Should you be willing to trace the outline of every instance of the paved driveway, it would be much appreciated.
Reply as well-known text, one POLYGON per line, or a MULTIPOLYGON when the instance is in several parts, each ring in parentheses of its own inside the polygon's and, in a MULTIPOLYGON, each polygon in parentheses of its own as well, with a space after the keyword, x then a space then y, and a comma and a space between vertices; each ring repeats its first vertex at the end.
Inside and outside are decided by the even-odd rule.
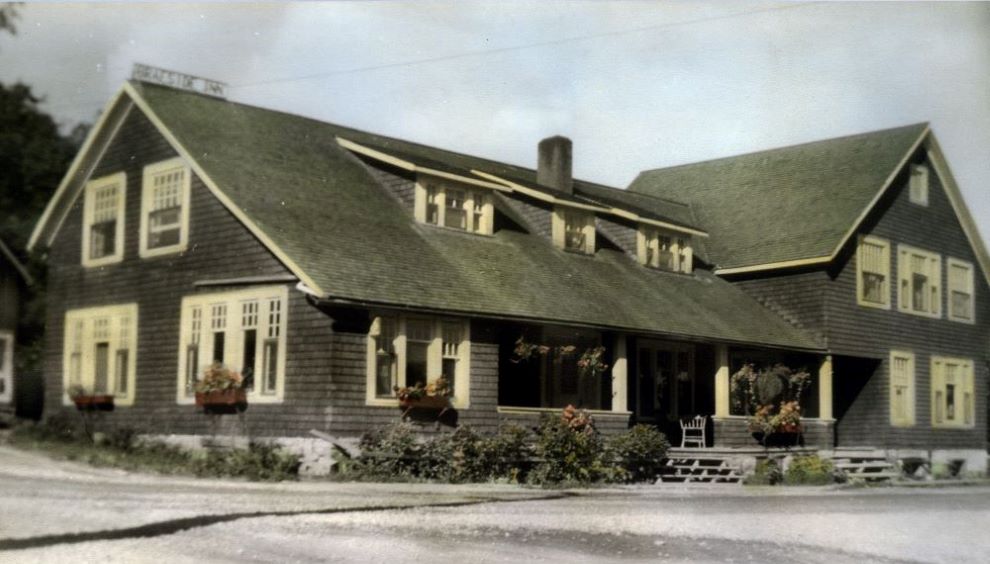
POLYGON ((0 562, 330 562, 503 562, 542 561, 861 562, 867 561, 990 562, 990 488, 918 489, 893 488, 837 491, 791 488, 752 489, 723 486, 709 488, 633 487, 574 492, 552 492, 494 485, 471 486, 347 484, 321 482, 265 484, 138 475, 49 460, 37 454, 0 447, 0 562))

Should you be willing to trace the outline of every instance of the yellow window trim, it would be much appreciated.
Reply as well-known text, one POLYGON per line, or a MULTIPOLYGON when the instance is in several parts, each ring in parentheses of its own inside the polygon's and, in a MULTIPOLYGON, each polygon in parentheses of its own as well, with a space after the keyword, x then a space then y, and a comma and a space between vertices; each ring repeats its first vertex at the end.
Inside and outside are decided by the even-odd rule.
POLYGON ((427 354, 427 366, 430 373, 438 373, 442 367, 443 323, 459 323, 462 328, 462 336, 458 348, 458 361, 454 384, 455 396, 451 398, 451 404, 458 409, 466 409, 470 407, 470 378, 471 338, 470 323, 468 319, 420 315, 382 313, 375 316, 366 339, 366 406, 394 407, 399 404, 397 397, 380 397, 375 394, 376 378, 376 338, 380 333, 381 317, 391 317, 397 321, 397 332, 394 342, 398 387, 414 384, 406 381, 405 366, 407 346, 406 325, 409 318, 427 320, 431 323, 431 339, 427 354))
MULTIPOLYGON (((97 319, 107 319, 109 324, 107 342, 117 350, 122 339, 121 319, 125 318, 129 319, 128 331, 126 336, 128 356, 127 377, 127 394, 122 394, 117 388, 112 388, 106 392, 114 394, 114 406, 128 406, 133 405, 136 389, 136 374, 138 350, 139 320, 137 303, 122 304, 67 310, 65 316, 65 323, 63 339, 62 386, 62 405, 73 405, 68 390, 75 384, 71 381, 72 355, 76 351, 75 344, 79 343, 79 385, 91 392, 95 391, 95 359, 93 353, 94 340, 93 325, 97 319), (80 323, 82 327, 82 333, 78 335, 74 331, 80 323)), ((116 354, 109 354, 108 363, 108 385, 113 387, 117 369, 116 362, 116 354)))
POLYGON ((891 310, 891 278, 890 274, 891 254, 891 245, 889 240, 869 235, 859 235, 858 240, 856 258, 856 293, 857 305, 886 310, 891 310), (863 283, 865 271, 863 270, 862 251, 866 244, 881 247, 885 254, 884 279, 886 287, 883 292, 883 302, 879 303, 866 300, 864 296, 865 287, 863 283))
POLYGON ((276 389, 273 395, 261 392, 263 371, 257 371, 254 376, 254 389, 248 392, 248 403, 265 404, 283 403, 286 376, 288 320, 289 312, 289 298, 288 287, 284 285, 272 285, 233 291, 188 295, 181 299, 180 334, 178 350, 178 366, 176 386, 176 404, 193 404, 195 397, 193 393, 186 394, 185 384, 187 355, 187 347, 192 341, 192 309, 199 307, 201 312, 200 339, 198 343, 199 357, 197 373, 200 377, 207 364, 203 351, 209 351, 211 340, 205 337, 211 332, 211 307, 215 305, 226 305, 224 364, 233 370, 240 372, 244 369, 240 364, 243 357, 243 337, 239 334, 242 330, 242 304, 251 301, 258 302, 257 318, 256 364, 263 364, 263 345, 269 325, 269 301, 275 299, 280 300, 279 320, 277 341, 278 355, 276 370, 276 389))
POLYGON ((82 237, 82 266, 89 268, 102 266, 122 262, 124 253, 124 247, 126 211, 127 177, 123 171, 88 181, 84 189, 82 237), (94 220, 94 207, 95 203, 93 193, 103 188, 116 185, 118 190, 115 232, 115 244, 113 253, 104 257, 94 259, 90 258, 91 226, 94 220))
MULTIPOLYGON (((933 428, 954 429, 973 429, 978 415, 976 411, 975 382, 975 370, 973 360, 968 358, 941 356, 931 356, 930 379, 931 396, 930 398, 931 424, 933 428), (959 390, 956 394, 955 400, 956 404, 954 416, 950 422, 947 418, 947 413, 943 412, 943 417, 947 420, 940 422, 936 421, 938 413, 937 392, 945 392, 946 383, 944 370, 947 364, 957 365, 960 369, 960 377, 962 381, 957 383, 959 390), (969 424, 965 423, 967 405, 964 398, 968 392, 973 407, 972 420, 969 424)), ((943 402, 948 399, 943 397, 943 402)))
POLYGON ((154 163, 144 167, 142 178, 141 205, 139 239, 139 257, 144 258, 180 253, 188 249, 190 206, 191 176, 191 169, 181 157, 178 157, 154 163), (181 206, 180 215, 180 239, 177 244, 149 249, 148 243, 150 224, 149 218, 151 211, 153 191, 152 178, 163 171, 179 168, 183 168, 183 178, 180 197, 181 206))
POLYGON ((916 381, 916 370, 915 355, 912 351, 891 350, 889 355, 888 376, 890 424, 895 427, 911 427, 915 425, 916 419, 916 397, 915 393, 916 381), (907 412, 903 418, 897 418, 896 409, 894 372, 895 362, 898 358, 908 360, 907 376, 908 380, 907 384, 906 403, 907 412))

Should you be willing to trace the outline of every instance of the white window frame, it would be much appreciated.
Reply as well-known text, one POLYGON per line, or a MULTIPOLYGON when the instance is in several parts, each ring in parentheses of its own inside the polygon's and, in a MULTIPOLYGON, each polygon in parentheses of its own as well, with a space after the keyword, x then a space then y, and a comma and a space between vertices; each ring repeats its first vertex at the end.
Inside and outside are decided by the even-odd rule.
POLYGON ((915 354, 910 351, 891 350, 889 358, 889 393, 890 425, 897 427, 909 427, 915 425, 915 393, 916 371, 915 354), (903 388, 904 413, 898 416, 897 392, 899 388, 903 388), (904 376, 904 381, 899 381, 896 368, 899 360, 903 360, 906 364, 904 376))
POLYGON ((907 245, 898 244, 898 309, 902 312, 932 318, 941 318, 942 308, 942 273, 941 256, 935 253, 907 245), (914 272, 911 268, 912 257, 917 257, 924 261, 927 271, 923 273, 927 276, 928 285, 926 303, 927 309, 915 309, 913 303, 914 299, 913 276, 914 272))
POLYGON ((415 192, 414 215, 418 222, 453 230, 489 236, 493 234, 494 218, 494 206, 492 202, 492 198, 487 189, 433 178, 425 178, 419 177, 415 185, 415 192), (465 198, 462 207, 465 213, 465 228, 451 227, 446 226, 447 190, 461 191, 465 193, 465 198), (436 222, 430 221, 428 214, 428 194, 432 188, 435 192, 437 209, 436 222))
POLYGON ((0 403, 11 403, 13 399, 13 371, 14 361, 13 357, 14 351, 14 332, 6 330, 0 330, 0 403))
POLYGON ((376 395, 377 339, 381 331, 382 317, 389 317, 397 321, 396 335, 393 341, 394 358, 393 379, 396 386, 402 387, 416 383, 406 383, 406 359, 407 341, 406 324, 409 319, 426 320, 431 321, 431 339, 427 351, 428 385, 441 375, 444 356, 443 337, 444 324, 456 323, 461 325, 462 337, 457 349, 457 364, 454 381, 454 395, 451 399, 451 404, 458 409, 464 409, 470 407, 470 369, 471 347, 469 320, 464 319, 383 313, 375 316, 371 324, 367 338, 367 357, 366 406, 396 406, 398 401, 394 394, 389 397, 376 395))
POLYGON ((114 305, 68 310, 65 315, 65 326, 63 344, 63 405, 71 405, 72 401, 68 391, 75 385, 81 385, 87 392, 94 393, 101 391, 114 395, 114 406, 133 406, 136 389, 136 373, 138 350, 138 332, 139 320, 137 303, 114 305), (98 337, 108 343, 108 390, 95 390, 95 348, 98 337), (126 390, 122 391, 118 384, 118 373, 124 367, 118 366, 118 351, 127 350, 126 390), (96 333, 97 322, 105 326, 105 333, 102 337, 96 333), (78 355, 74 363, 73 355, 78 355))
POLYGON ((595 236, 596 232, 595 223, 595 214, 590 211, 567 206, 554 206, 552 217, 551 234, 555 246, 566 251, 588 254, 594 254, 596 245, 595 236), (580 249, 567 248, 567 228, 568 218, 577 220, 584 236, 584 247, 580 249))
POLYGON ((690 274, 693 269, 693 250, 690 237, 671 232, 652 226, 641 224, 637 231, 637 256, 639 263, 660 270, 690 274), (659 260, 660 238, 668 238, 670 242, 670 251, 672 258, 670 269, 662 267, 659 260))
POLYGON ((891 259, 890 254, 891 246, 888 240, 872 236, 865 236, 861 235, 858 242, 856 263, 857 267, 857 305, 887 310, 891 309, 891 284, 890 269, 891 259), (870 271, 869 273, 881 274, 884 278, 881 291, 882 297, 882 302, 874 302, 866 299, 865 294, 866 287, 863 276, 868 273, 865 267, 864 253, 867 246, 872 246, 881 248, 883 266, 879 272, 870 271))
POLYGON ((946 262, 947 284, 946 300, 947 316, 949 320, 971 324, 975 324, 975 317, 976 313, 975 300, 974 267, 973 263, 950 257, 948 257, 946 262), (969 295, 969 310, 966 315, 958 315, 953 306, 953 292, 958 290, 953 287, 953 279, 952 274, 953 268, 961 268, 967 271, 966 278, 963 282, 960 291, 969 295))
POLYGON ((84 190, 82 249, 82 266, 87 267, 97 267, 122 262, 124 253, 125 220, 127 181, 125 172, 120 172, 88 181, 84 190), (90 258, 91 231, 94 221, 96 200, 95 193, 110 186, 116 186, 117 190, 115 236, 114 252, 107 256, 96 258, 90 258))
POLYGON ((923 164, 910 165, 909 180, 909 199, 911 203, 922 206, 928 206, 930 185, 930 178, 931 172, 928 166, 923 164))
POLYGON ((195 370, 196 379, 201 378, 205 369, 211 364, 215 335, 224 332, 223 364, 238 373, 243 372, 244 344, 244 329, 256 330, 255 343, 253 387, 247 395, 249 403, 266 404, 283 402, 286 374, 287 338, 289 294, 287 286, 264 286, 240 290, 184 296, 181 303, 179 351, 176 396, 177 404, 193 404, 195 399, 194 381, 188 382, 189 347, 196 347, 198 360, 195 370), (266 343, 269 339, 277 348, 275 385, 272 390, 266 386, 266 343), (256 308, 251 316, 245 315, 244 304, 253 304, 256 308), (215 319, 213 311, 222 312, 223 317, 215 319), (273 303, 280 305, 277 312, 273 303), (251 319, 246 326, 245 319, 251 319), (197 336, 194 329, 200 330, 197 336))
POLYGON ((191 178, 191 169, 180 156, 169 160, 154 163, 143 168, 139 241, 139 257, 144 258, 178 253, 186 250, 188 246, 190 205, 191 178), (179 242, 172 245, 149 248, 150 224, 150 215, 152 211, 154 186, 153 179, 157 174, 181 168, 183 176, 180 192, 179 242))
POLYGON ((973 359, 942 356, 931 356, 931 423, 934 428, 954 428, 965 429, 974 428, 977 416, 976 408, 974 364, 973 359), (950 419, 948 407, 949 366, 956 366, 956 376, 959 381, 951 383, 959 389, 953 392, 955 405, 950 419))

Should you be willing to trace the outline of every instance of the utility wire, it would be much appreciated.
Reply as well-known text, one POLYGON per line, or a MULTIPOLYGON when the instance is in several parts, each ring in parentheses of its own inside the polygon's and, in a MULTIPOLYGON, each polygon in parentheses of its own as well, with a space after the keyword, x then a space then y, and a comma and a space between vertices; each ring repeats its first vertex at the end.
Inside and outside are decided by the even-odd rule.
POLYGON ((343 69, 293 77, 278 78, 260 81, 228 85, 228 88, 242 88, 288 82, 307 80, 393 68, 454 60, 507 52, 520 51, 540 47, 557 45, 644 32, 678 27, 778 11, 794 9, 817 4, 822 2, 804 2, 777 6, 761 9, 683 21, 666 23, 621 30, 569 37, 553 40, 448 55, 343 69))

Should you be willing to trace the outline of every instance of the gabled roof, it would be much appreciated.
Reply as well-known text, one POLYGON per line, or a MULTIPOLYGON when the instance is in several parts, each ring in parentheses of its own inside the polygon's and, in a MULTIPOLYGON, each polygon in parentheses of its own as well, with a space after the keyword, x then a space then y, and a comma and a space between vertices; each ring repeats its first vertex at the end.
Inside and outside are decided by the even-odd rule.
POLYGON ((18 259, 9 247, 0 238, 0 259, 5 259, 21 277, 26 284, 32 284, 33 282, 32 278, 26 268, 18 259))
MULTIPOLYGON (((376 146, 397 148, 398 141, 302 117, 147 84, 129 84, 123 89, 223 204, 301 280, 304 289, 325 300, 578 325, 796 349, 821 350, 820 343, 755 302, 736 287, 704 271, 692 276, 661 272, 641 266, 619 251, 603 250, 591 256, 560 251, 543 237, 502 229, 489 238, 418 224, 372 175, 366 164, 339 143, 341 137, 376 146)), ((427 152, 434 163, 514 177, 528 174, 521 168, 406 143, 404 149, 427 152)), ((50 241, 57 230, 56 217, 81 189, 85 178, 69 178, 54 199, 31 240, 50 241)), ((79 155, 73 169, 84 170, 93 155, 79 155)))
POLYGON ((701 223, 709 230, 708 254, 721 273, 804 264, 810 261, 827 262, 831 260, 929 132, 928 125, 924 123, 662 169, 643 171, 628 188, 634 192, 690 202, 701 223))

